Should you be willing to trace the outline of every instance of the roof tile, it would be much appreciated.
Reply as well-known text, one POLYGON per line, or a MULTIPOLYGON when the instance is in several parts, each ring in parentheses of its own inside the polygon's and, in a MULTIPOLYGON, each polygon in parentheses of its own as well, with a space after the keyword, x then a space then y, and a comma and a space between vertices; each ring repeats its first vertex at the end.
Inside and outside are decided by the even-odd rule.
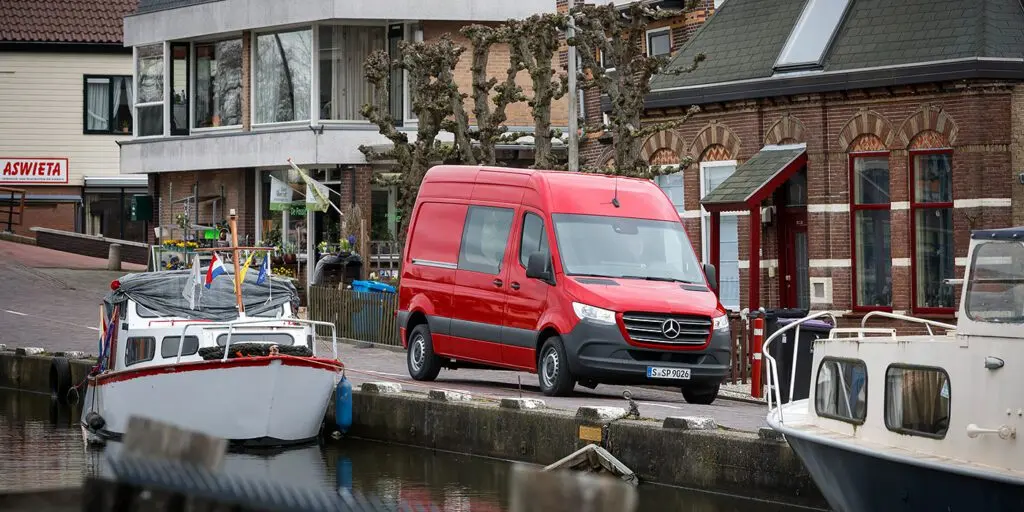
POLYGON ((123 40, 123 17, 135 10, 137 0, 0 0, 0 41, 15 42, 88 43, 120 44, 123 40))

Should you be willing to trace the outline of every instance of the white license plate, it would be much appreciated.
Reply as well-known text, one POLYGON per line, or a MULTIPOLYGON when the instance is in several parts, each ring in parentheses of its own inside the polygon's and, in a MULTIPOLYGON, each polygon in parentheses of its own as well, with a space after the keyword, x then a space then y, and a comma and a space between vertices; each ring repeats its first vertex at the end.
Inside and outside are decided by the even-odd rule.
POLYGON ((647 377, 650 378, 672 379, 687 380, 691 378, 691 369, 687 368, 682 369, 678 368, 652 367, 647 367, 647 377))

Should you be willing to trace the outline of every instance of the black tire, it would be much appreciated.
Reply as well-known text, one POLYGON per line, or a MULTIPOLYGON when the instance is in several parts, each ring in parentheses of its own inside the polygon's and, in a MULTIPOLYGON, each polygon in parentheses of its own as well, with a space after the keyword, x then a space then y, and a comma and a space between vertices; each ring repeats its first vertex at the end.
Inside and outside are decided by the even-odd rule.
POLYGON ((720 389, 720 382, 713 384, 704 384, 684 387, 681 389, 684 398, 689 404, 705 405, 709 405, 713 403, 717 397, 720 389))
POLYGON ((560 337, 552 336, 546 340, 541 349, 537 368, 541 392, 547 396, 561 397, 570 395, 576 385, 576 380, 568 367, 566 353, 560 337))
POLYGON ((427 324, 419 324, 410 332, 407 354, 407 365, 410 376, 416 381, 434 381, 441 370, 441 360, 433 351, 431 335, 427 324))
POLYGON ((72 384, 71 368, 68 360, 63 357, 56 357, 52 359, 49 377, 50 388, 51 392, 51 398, 56 400, 61 403, 67 402, 67 394, 72 384))

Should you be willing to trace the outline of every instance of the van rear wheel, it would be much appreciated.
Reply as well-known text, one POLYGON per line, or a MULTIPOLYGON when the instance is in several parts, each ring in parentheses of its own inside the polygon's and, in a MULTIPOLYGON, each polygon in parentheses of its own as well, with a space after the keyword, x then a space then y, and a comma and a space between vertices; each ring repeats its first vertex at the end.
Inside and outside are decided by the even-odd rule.
POLYGON ((713 384, 691 385, 681 388, 684 399, 690 404, 705 405, 709 405, 713 403, 719 394, 720 388, 720 383, 713 384))
POLYGON ((409 339, 407 355, 407 365, 410 376, 416 381, 434 381, 441 370, 441 362, 439 357, 434 353, 430 331, 426 324, 420 324, 413 329, 409 339))
POLYGON ((547 396, 568 396, 574 389, 576 382, 568 367, 563 343, 559 336, 552 336, 546 340, 542 347, 540 357, 538 361, 538 373, 541 391, 547 396))

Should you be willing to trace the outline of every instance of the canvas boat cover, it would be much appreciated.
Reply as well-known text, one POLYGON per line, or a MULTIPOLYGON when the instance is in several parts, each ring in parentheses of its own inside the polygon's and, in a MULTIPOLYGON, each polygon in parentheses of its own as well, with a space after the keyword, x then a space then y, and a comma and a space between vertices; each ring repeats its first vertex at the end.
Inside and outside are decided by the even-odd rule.
MULTIPOLYGON (((172 317, 218 321, 229 321, 238 318, 233 281, 233 273, 229 272, 215 278, 210 288, 205 288, 205 281, 196 287, 196 309, 191 308, 188 300, 183 293, 187 285, 194 283, 192 270, 134 273, 119 278, 119 287, 108 294, 104 300, 107 316, 111 314, 115 305, 122 305, 130 299, 162 317, 172 317)), ((292 311, 297 311, 299 300, 296 288, 289 279, 272 276, 262 284, 257 284, 258 272, 250 268, 242 285, 242 295, 246 316, 252 316, 281 307, 286 302, 291 303, 292 311)))

